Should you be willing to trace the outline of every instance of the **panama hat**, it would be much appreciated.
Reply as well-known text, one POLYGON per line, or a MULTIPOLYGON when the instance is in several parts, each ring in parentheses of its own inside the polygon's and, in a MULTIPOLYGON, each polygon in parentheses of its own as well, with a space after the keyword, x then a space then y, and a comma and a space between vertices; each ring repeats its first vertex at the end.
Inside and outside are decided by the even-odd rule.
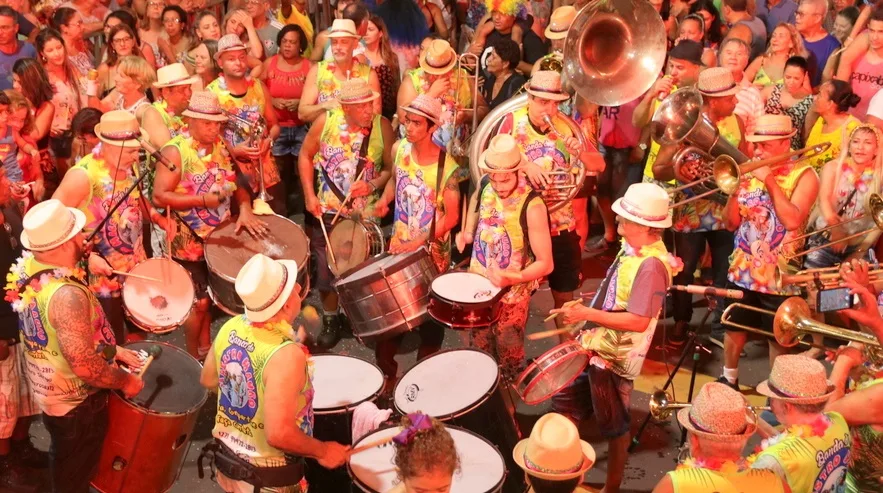
POLYGON ((335 19, 332 24, 328 32, 328 38, 361 38, 357 32, 356 26, 353 20, 349 19, 335 19))
POLYGON ((410 104, 401 107, 401 110, 425 117, 438 126, 442 109, 440 101, 425 94, 418 95, 410 104))
POLYGON ((529 475, 540 479, 565 480, 583 476, 595 462, 595 452, 590 444, 580 439, 578 429, 569 419, 558 413, 547 413, 536 422, 529 437, 518 442, 513 450, 513 460, 529 475))
POLYGON ((558 39, 565 39, 572 23, 576 16, 577 12, 573 6, 567 5, 556 8, 552 13, 549 25, 545 30, 545 34, 546 38, 551 40, 558 39))
POLYGON ((297 281, 298 266, 294 260, 274 260, 260 253, 255 255, 245 263, 237 275, 235 282, 235 290, 242 300, 245 308, 245 313, 248 319, 253 322, 264 322, 276 315, 291 295, 297 281))
POLYGON ((631 185, 627 190, 624 196, 616 200, 612 206, 612 210, 617 214, 636 223, 655 228, 669 228, 672 224, 672 218, 669 207, 670 198, 668 193, 658 185, 651 183, 637 183, 631 185))
POLYGON ((420 66, 426 73, 434 75, 442 75, 447 73, 456 65, 458 58, 456 52, 447 41, 441 40, 432 40, 420 59, 420 66))
POLYGON ((229 119, 221 109, 217 95, 211 91, 196 91, 192 93, 187 109, 182 112, 182 115, 187 117, 219 122, 224 122, 229 119))
POLYGON ((701 94, 711 97, 721 97, 734 95, 738 93, 740 88, 736 83, 730 70, 724 67, 712 67, 704 70, 700 72, 697 84, 697 88, 701 94))
POLYGON ((157 70, 157 80, 152 86, 156 88, 162 88, 176 86, 193 84, 199 80, 199 76, 195 75, 191 76, 182 63, 174 63, 162 67, 157 70))
POLYGON ((379 93, 372 90, 368 82, 360 78, 346 80, 342 83, 338 98, 339 104, 356 104, 371 101, 380 97, 379 93))
POLYGON ((113 146, 132 148, 138 148, 142 147, 141 140, 145 140, 150 139, 145 129, 140 127, 136 118, 132 113, 124 110, 115 110, 102 114, 100 121, 94 128, 94 133, 101 141, 113 146))
POLYGON ((480 155, 479 162, 479 168, 486 173, 508 173, 517 171, 526 167, 528 163, 527 159, 518 147, 513 137, 508 134, 500 134, 493 137, 490 141, 487 149, 480 155))
POLYGON ((698 436, 717 441, 726 441, 746 439, 752 435, 756 428, 756 416, 748 407, 748 402, 741 393, 724 384, 716 382, 712 382, 704 385, 693 399, 690 407, 679 410, 677 415, 678 420, 685 429, 698 436))
POLYGON ((218 41, 218 49, 214 56, 215 60, 217 61, 223 53, 242 50, 246 50, 246 47, 238 36, 234 34, 228 34, 221 37, 218 41))
POLYGON ((801 355, 780 355, 774 360, 769 379, 762 382, 756 388, 757 392, 768 397, 796 404, 809 404, 826 402, 834 391, 834 385, 827 380, 827 373, 821 362, 812 358, 801 355))
POLYGON ((27 213, 22 221, 23 231, 20 237, 22 245, 25 249, 39 252, 51 250, 63 244, 76 236, 84 228, 87 219, 83 212, 75 208, 67 207, 57 199, 49 199, 34 206, 27 213))
POLYGON ((754 131, 746 136, 747 142, 757 142, 784 139, 789 139, 796 134, 796 129, 793 128, 790 116, 786 115, 774 115, 764 114, 757 118, 755 125, 754 131))
POLYGON ((541 98, 556 101, 563 101, 568 99, 572 96, 562 89, 561 74, 557 71, 543 70, 535 72, 528 82, 524 85, 524 89, 531 95, 541 98))

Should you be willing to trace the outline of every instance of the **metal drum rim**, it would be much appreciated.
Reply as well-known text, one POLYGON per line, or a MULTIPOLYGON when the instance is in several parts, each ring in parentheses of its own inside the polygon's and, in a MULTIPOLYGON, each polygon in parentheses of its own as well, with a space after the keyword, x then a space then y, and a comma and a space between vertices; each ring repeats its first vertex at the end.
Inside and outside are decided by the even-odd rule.
POLYGON ((370 283, 379 280, 375 276, 381 275, 380 279, 386 279, 383 274, 398 272, 404 268, 397 265, 389 269, 381 269, 371 273, 364 277, 357 280, 351 280, 347 281, 346 278, 365 267, 373 263, 378 262, 383 259, 394 256, 415 255, 422 250, 428 256, 428 251, 424 245, 418 249, 411 252, 407 252, 393 255, 386 252, 370 258, 356 266, 336 280, 333 286, 336 289, 340 287, 356 283, 370 283))
POLYGON ((187 275, 190 282, 193 287, 194 295, 190 308, 183 319, 175 323, 168 325, 160 326, 161 331, 152 330, 144 326, 132 316, 125 302, 124 289, 127 278, 122 283, 123 289, 120 290, 123 308, 127 319, 131 321, 139 328, 148 332, 159 335, 169 333, 180 327, 189 317, 197 301, 195 285, 192 278, 192 274, 183 266, 172 258, 160 256, 161 257, 154 256, 135 265, 135 267, 147 261, 156 259, 169 260, 182 268, 187 275))
MULTIPOLYGON (((204 405, 208 398, 209 392, 203 388, 203 394, 199 404, 191 408, 185 412, 159 412, 148 409, 138 405, 123 396, 121 390, 114 390, 113 393, 125 404, 148 415, 159 417, 168 418, 191 415, 195 409, 198 412, 204 405)), ((125 348, 134 343, 147 343, 171 347, 181 351, 192 358, 189 354, 172 344, 161 341, 134 341, 123 346, 125 348)), ((194 359, 201 369, 204 366, 194 359)))
MULTIPOLYGON (((551 395, 542 399, 535 400, 526 398, 527 394, 537 385, 536 378, 549 370, 569 361, 574 357, 580 354, 587 353, 577 341, 568 341, 552 348, 545 352, 524 370, 516 382, 515 389, 522 401, 529 405, 535 405, 544 401, 551 397, 551 395), (562 351, 566 351, 561 356, 547 365, 542 365, 549 359, 562 351)), ((570 379, 559 388, 551 393, 553 395, 574 381, 578 377, 582 370, 570 379)), ((586 367, 589 359, 587 355, 586 367)))

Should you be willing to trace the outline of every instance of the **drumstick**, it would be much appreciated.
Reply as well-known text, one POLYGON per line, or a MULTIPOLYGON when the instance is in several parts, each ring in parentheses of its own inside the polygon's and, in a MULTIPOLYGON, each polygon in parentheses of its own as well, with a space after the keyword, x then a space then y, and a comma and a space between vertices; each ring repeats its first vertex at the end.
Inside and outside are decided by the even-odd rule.
POLYGON ((335 259, 334 253, 327 232, 326 228, 324 224, 324 219, 320 214, 319 221, 320 225, 325 239, 329 254, 332 262, 336 268, 337 263, 335 259))
MULTIPOLYGON (((331 222, 332 226, 334 226, 345 205, 349 200, 351 196, 352 190, 352 185, 350 189, 344 198, 337 212, 333 218, 331 222)), ((365 168, 364 167, 352 183, 354 184, 360 180, 365 172, 365 168)))
POLYGON ((464 194, 463 201, 462 213, 461 224, 461 230, 465 235, 466 223, 466 218, 468 211, 468 194, 464 194))
MULTIPOLYGON (((172 257, 171 255, 172 243, 173 237, 167 233, 167 249, 168 247, 167 256, 170 261, 172 257)), ((166 211, 166 215, 167 221, 171 221, 171 207, 167 205, 166 211)))
POLYGON ((385 445, 393 441, 394 437, 388 437, 386 438, 380 439, 366 443, 365 445, 361 445, 349 451, 348 455, 352 456, 353 455, 373 448, 385 445))
POLYGON ((142 275, 134 274, 122 271, 116 270, 112 270, 113 274, 129 277, 142 280, 160 283, 163 282, 161 279, 142 275))
MULTIPOLYGON (((582 302, 582 298, 578 298, 580 299, 571 300, 562 305, 561 309, 566 308, 573 306, 582 302)), ((550 321, 554 319, 559 315, 562 313, 556 313, 550 315, 544 319, 544 323, 550 321)))
POLYGON ((562 334, 569 333, 573 332, 571 328, 562 328, 560 329, 553 329, 539 332, 532 334, 527 335, 527 340, 537 340, 550 337, 556 336, 562 334))

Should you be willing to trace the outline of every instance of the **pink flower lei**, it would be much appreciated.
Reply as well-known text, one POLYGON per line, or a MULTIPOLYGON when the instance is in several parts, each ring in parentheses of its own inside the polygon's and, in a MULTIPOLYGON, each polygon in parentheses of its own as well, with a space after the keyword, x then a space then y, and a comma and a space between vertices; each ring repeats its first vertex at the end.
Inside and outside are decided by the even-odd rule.
POLYGON ((799 438, 820 437, 824 435, 831 424, 830 420, 823 414, 819 414, 810 424, 799 424, 789 426, 786 430, 779 434, 762 440, 759 446, 755 448, 755 453, 748 458, 749 465, 757 459, 758 454, 788 438, 799 438))

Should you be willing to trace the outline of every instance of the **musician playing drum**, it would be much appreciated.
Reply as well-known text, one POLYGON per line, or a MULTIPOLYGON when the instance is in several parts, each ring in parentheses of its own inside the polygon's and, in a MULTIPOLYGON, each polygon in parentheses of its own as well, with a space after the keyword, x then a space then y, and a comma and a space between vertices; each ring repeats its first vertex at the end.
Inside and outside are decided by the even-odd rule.
POLYGON ((539 194, 534 191, 521 171, 527 166, 527 159, 520 151, 514 138, 506 133, 492 138, 486 151, 481 155, 479 164, 482 171, 486 173, 472 199, 465 228, 456 237, 457 249, 462 252, 467 244, 473 243, 473 252, 469 271, 483 275, 496 286, 510 288, 501 300, 502 307, 497 322, 487 328, 476 329, 471 332, 472 345, 489 353, 499 362, 504 381, 513 384, 525 366, 524 332, 528 317, 530 298, 540 279, 553 271, 552 247, 547 208, 539 194))
MULTIPOLYGON (((365 80, 356 78, 343 83, 339 98, 341 107, 330 111, 318 118, 309 130, 298 158, 298 168, 305 199, 305 209, 316 218, 325 222, 325 229, 330 231, 332 217, 343 206, 343 212, 359 211, 364 220, 375 220, 374 211, 378 190, 383 188, 389 178, 392 161, 390 150, 395 139, 389 121, 373 110, 374 103, 379 97, 379 93, 373 90, 365 80), (318 170, 318 191, 314 178, 318 170), (342 205, 348 194, 350 201, 342 205)), ((323 330, 317 339, 319 346, 332 348, 339 340, 340 321, 337 295, 332 286, 333 277, 326 258, 326 241, 322 229, 316 223, 311 229, 310 246, 317 261, 317 278, 314 287, 319 291, 325 313, 323 330)))
POLYGON ((81 210, 64 206, 59 200, 51 199, 34 206, 23 219, 22 245, 28 251, 12 268, 8 279, 15 284, 14 299, 7 298, 19 315, 21 338, 24 345, 28 377, 51 439, 50 470, 53 492, 88 493, 90 480, 97 466, 108 425, 107 389, 119 389, 128 397, 137 396, 144 384, 140 378, 119 368, 113 360, 122 361, 135 370, 142 366, 141 358, 130 350, 115 347, 114 334, 98 300, 86 285, 85 273, 79 266, 87 247, 82 232, 88 218, 81 210))
MULTIPOLYGON (((639 183, 630 186, 625 195, 613 203, 612 208, 617 215, 618 234, 623 237, 622 248, 598 289, 590 307, 578 303, 568 304, 549 313, 563 313, 564 323, 573 324, 582 321, 593 323, 595 327, 580 333, 579 341, 585 349, 594 353, 583 377, 576 380, 570 387, 577 395, 588 394, 597 420, 600 434, 609 440, 606 491, 619 491, 627 458, 630 424, 629 406, 635 378, 639 376, 656 327, 657 320, 673 277, 683 268, 680 259, 668 253, 662 239, 662 232, 672 224, 668 194, 656 184, 639 183)), ((553 399, 553 411, 567 415, 577 422, 589 412, 584 401, 568 403, 553 399)))
MULTIPOLYGON (((800 234, 818 195, 819 183, 818 177, 806 160, 787 162, 772 169, 766 166, 754 171, 740 183, 738 190, 729 197, 724 217, 728 229, 735 231, 734 244, 728 275, 728 289, 738 289, 744 292, 743 303, 768 310, 775 311, 787 297, 799 294, 797 286, 777 286, 776 278, 779 256, 787 240, 800 234)), ((758 119, 753 133, 745 138, 756 145, 755 156, 762 159, 783 155, 790 151, 790 139, 796 131, 787 115, 762 115, 758 119)), ((747 341, 747 333, 728 326, 725 337, 723 376, 718 380, 738 389, 738 368, 741 351, 747 341)), ((745 310, 738 310, 733 317, 733 322, 772 331, 772 317, 745 310)), ((785 350, 770 337, 770 363, 785 350)))
POLYGON ((200 361, 205 359, 211 344, 208 288, 208 271, 204 254, 204 238, 230 216, 231 200, 234 196, 239 208, 238 229, 245 228, 253 235, 260 236, 264 227, 251 210, 251 202, 247 191, 237 187, 233 165, 220 137, 221 125, 228 119, 221 110, 216 95, 208 90, 193 93, 188 108, 182 113, 187 122, 189 134, 176 136, 162 148, 162 155, 178 168, 174 173, 163 166, 157 167, 153 195, 154 201, 159 207, 171 207, 174 220, 179 220, 178 233, 171 243, 171 256, 187 270, 195 286, 197 303, 184 325, 186 346, 189 353, 200 361))
POLYGON ((125 341, 127 335, 125 317, 121 295, 121 281, 113 275, 113 270, 127 272, 146 258, 142 236, 142 219, 147 218, 174 235, 174 222, 168 221, 145 200, 136 188, 127 198, 124 194, 137 178, 134 173, 138 159, 139 138, 147 138, 146 132, 140 129, 135 116, 124 110, 106 112, 94 129, 101 143, 67 172, 53 196, 67 206, 78 208, 87 217, 86 234, 92 234, 118 200, 124 201, 93 238, 94 251, 89 256, 89 286, 99 299, 118 340, 125 341))
POLYGON ((285 191, 271 149, 271 144, 281 131, 267 88, 262 81, 247 77, 248 71, 246 48, 236 35, 225 35, 218 42, 218 50, 214 57, 223 73, 205 88, 216 94, 222 108, 230 117, 224 126, 222 136, 232 157, 245 177, 252 193, 258 193, 263 186, 273 198, 268 204, 275 213, 285 216, 285 191), (258 174, 262 170, 263 182, 258 174))
POLYGON ((245 313, 228 320, 218 333, 201 374, 201 385, 218 392, 218 407, 213 430, 214 443, 205 446, 214 453, 214 466, 218 472, 218 483, 226 492, 251 493, 265 487, 270 491, 285 493, 304 493, 307 489, 301 457, 314 457, 323 467, 337 468, 346 462, 348 448, 336 442, 323 442, 312 438, 313 416, 312 402, 313 390, 308 350, 300 342, 304 334, 303 327, 294 332, 291 323, 301 309, 296 261, 274 260, 262 254, 256 254, 241 268, 234 285, 245 306, 245 313))

